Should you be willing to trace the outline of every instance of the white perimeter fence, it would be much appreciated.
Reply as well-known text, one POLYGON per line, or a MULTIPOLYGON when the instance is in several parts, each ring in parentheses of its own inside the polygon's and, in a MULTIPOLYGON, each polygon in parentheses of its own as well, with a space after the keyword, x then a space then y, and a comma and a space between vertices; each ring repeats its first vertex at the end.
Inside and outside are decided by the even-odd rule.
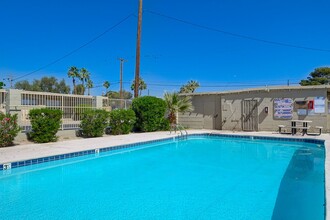
POLYGON ((12 89, 8 90, 0 90, 0 111, 5 113, 6 112, 13 114, 18 114, 18 122, 24 132, 32 128, 29 119, 29 112, 31 109, 40 108, 59 109, 63 111, 62 120, 62 125, 61 130, 75 129, 79 127, 82 116, 82 113, 88 109, 104 109, 108 111, 116 109, 126 109, 131 106, 132 100, 122 99, 108 99, 107 97, 64 94, 29 91, 12 89))

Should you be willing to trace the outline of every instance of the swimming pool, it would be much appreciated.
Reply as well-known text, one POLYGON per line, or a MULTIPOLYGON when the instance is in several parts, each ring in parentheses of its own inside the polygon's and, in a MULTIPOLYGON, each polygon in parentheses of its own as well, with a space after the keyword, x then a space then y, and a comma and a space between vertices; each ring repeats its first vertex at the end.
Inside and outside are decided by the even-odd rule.
POLYGON ((2 171, 0 178, 0 207, 1 219, 168 219, 324 219, 324 145, 311 143, 226 137, 220 136, 191 136, 186 140, 175 141, 169 140, 73 158, 11 169, 2 171))

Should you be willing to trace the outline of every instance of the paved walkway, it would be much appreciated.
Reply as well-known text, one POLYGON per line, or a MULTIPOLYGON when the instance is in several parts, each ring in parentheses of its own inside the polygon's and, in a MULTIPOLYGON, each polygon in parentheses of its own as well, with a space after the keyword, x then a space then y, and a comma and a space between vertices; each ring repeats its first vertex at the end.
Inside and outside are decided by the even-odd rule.
MULTIPOLYGON (((62 154, 75 152, 119 145, 135 143, 145 141, 155 140, 164 138, 175 137, 177 134, 166 132, 154 132, 150 133, 136 133, 127 135, 107 136, 98 138, 82 139, 78 139, 59 142, 42 144, 27 144, 4 148, 0 148, 0 164, 37 158, 62 154)), ((323 134, 319 136, 294 136, 294 138, 305 138, 325 140, 326 154, 325 170, 326 176, 326 198, 330 198, 330 150, 328 150, 330 145, 330 134, 323 134)), ((292 135, 285 135, 272 132, 232 132, 226 131, 204 130, 188 130, 189 134, 206 133, 231 134, 244 135, 264 136, 288 138, 292 138, 292 135)), ((330 213, 330 201, 327 204, 327 213, 330 213)), ((329 215, 326 219, 330 220, 329 215)))

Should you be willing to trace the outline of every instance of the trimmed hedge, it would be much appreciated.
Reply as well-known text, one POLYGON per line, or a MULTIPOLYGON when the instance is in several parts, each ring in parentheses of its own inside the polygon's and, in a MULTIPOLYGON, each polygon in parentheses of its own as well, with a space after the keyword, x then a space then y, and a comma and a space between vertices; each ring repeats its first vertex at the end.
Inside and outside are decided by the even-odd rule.
POLYGON ((5 113, 0 112, 0 147, 4 147, 9 146, 13 144, 14 139, 17 135, 21 129, 17 123, 17 114, 12 115, 8 114, 3 114, 5 113))
POLYGON ((128 110, 122 109, 117 109, 119 110, 114 110, 110 112, 110 120, 111 134, 116 135, 123 134, 127 134, 131 132, 133 128, 136 121, 136 119, 135 112, 131 109, 126 109, 128 110))
POLYGON ((43 108, 41 109, 34 109, 30 110, 29 115, 32 127, 32 131, 28 134, 28 138, 33 141, 39 143, 55 142, 57 139, 56 133, 57 133, 61 125, 62 113, 62 111, 57 109, 51 109, 43 108))
POLYGON ((109 112, 108 112, 104 110, 97 109, 95 110, 87 110, 83 112, 80 127, 82 130, 82 136, 85 137, 101 137, 104 133, 104 131, 107 126, 109 122, 109 112))
POLYGON ((166 104, 164 100, 156 97, 148 96, 145 96, 134 99, 132 103, 132 108, 134 111, 136 115, 137 119, 135 125, 135 129, 138 131, 149 132, 161 130, 168 130, 169 128, 169 122, 165 117, 166 108, 166 104))

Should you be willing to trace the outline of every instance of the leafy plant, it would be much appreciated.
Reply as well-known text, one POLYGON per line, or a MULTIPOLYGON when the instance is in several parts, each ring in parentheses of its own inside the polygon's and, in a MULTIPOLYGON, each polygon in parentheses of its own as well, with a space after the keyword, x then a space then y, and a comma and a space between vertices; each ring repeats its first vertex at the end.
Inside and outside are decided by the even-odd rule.
POLYGON ((28 138, 35 142, 40 143, 54 142, 58 140, 56 134, 58 131, 61 125, 62 111, 57 109, 52 109, 42 108, 40 109, 34 109, 30 110, 29 115, 30 121, 31 119, 32 131, 28 134, 28 138))
POLYGON ((106 91, 105 95, 106 94, 108 93, 108 89, 110 86, 110 82, 109 81, 105 81, 103 84, 103 87, 105 87, 106 91))
POLYGON ((179 97, 178 93, 165 93, 164 96, 165 101, 167 109, 168 114, 168 118, 171 124, 176 124, 177 122, 177 114, 178 112, 182 113, 190 111, 193 111, 194 108, 193 107, 190 96, 185 96, 179 97))
POLYGON ((101 137, 104 133, 104 129, 107 127, 108 123, 109 116, 109 112, 108 112, 104 110, 97 109, 95 110, 87 110, 83 112, 80 127, 82 130, 82 136, 87 137, 101 137))
POLYGON ((73 86, 73 92, 71 93, 75 94, 76 90, 76 78, 79 78, 79 69, 77 67, 73 66, 71 67, 69 68, 71 69, 69 69, 67 74, 69 78, 72 78, 73 86))
POLYGON ((52 77, 43 77, 40 79, 34 79, 31 83, 27 80, 25 80, 19 81, 15 83, 15 89, 19 89, 31 91, 36 91, 49 92, 56 93, 69 94, 70 92, 70 87, 66 84, 64 79, 60 80, 59 81, 56 77, 50 76, 52 77))
POLYGON ((133 128, 136 121, 136 119, 135 112, 131 109, 126 109, 128 110, 122 109, 118 109, 110 112, 110 120, 111 134, 117 135, 122 134, 127 134, 132 131, 133 128))
POLYGON ((191 80, 186 83, 188 84, 183 85, 180 89, 179 93, 194 93, 197 88, 201 86, 200 85, 197 81, 191 80))
POLYGON ((133 100, 132 105, 132 109, 133 109, 135 113, 137 118, 135 126, 135 130, 139 131, 147 132, 167 129, 168 125, 168 120, 165 120, 164 115, 165 117, 166 107, 165 101, 159 98, 150 96, 143 96, 145 97, 140 97, 133 100))
MULTIPOLYGON (((147 89, 147 85, 144 80, 140 77, 139 79, 139 83, 138 88, 140 96, 142 94, 142 90, 146 90, 147 89)), ((134 79, 131 86, 131 90, 133 90, 134 92, 135 86, 135 81, 134 79)))
POLYGON ((12 145, 13 143, 14 138, 15 138, 21 129, 17 123, 17 114, 13 115, 7 114, 3 114, 1 111, 0 113, 0 147, 4 147, 12 145))
POLYGON ((302 86, 316 85, 320 85, 329 84, 330 80, 330 67, 320 67, 313 70, 309 75, 306 80, 301 80, 299 84, 302 86))
POLYGON ((3 89, 5 85, 4 83, 0 81, 0 89, 3 89))

